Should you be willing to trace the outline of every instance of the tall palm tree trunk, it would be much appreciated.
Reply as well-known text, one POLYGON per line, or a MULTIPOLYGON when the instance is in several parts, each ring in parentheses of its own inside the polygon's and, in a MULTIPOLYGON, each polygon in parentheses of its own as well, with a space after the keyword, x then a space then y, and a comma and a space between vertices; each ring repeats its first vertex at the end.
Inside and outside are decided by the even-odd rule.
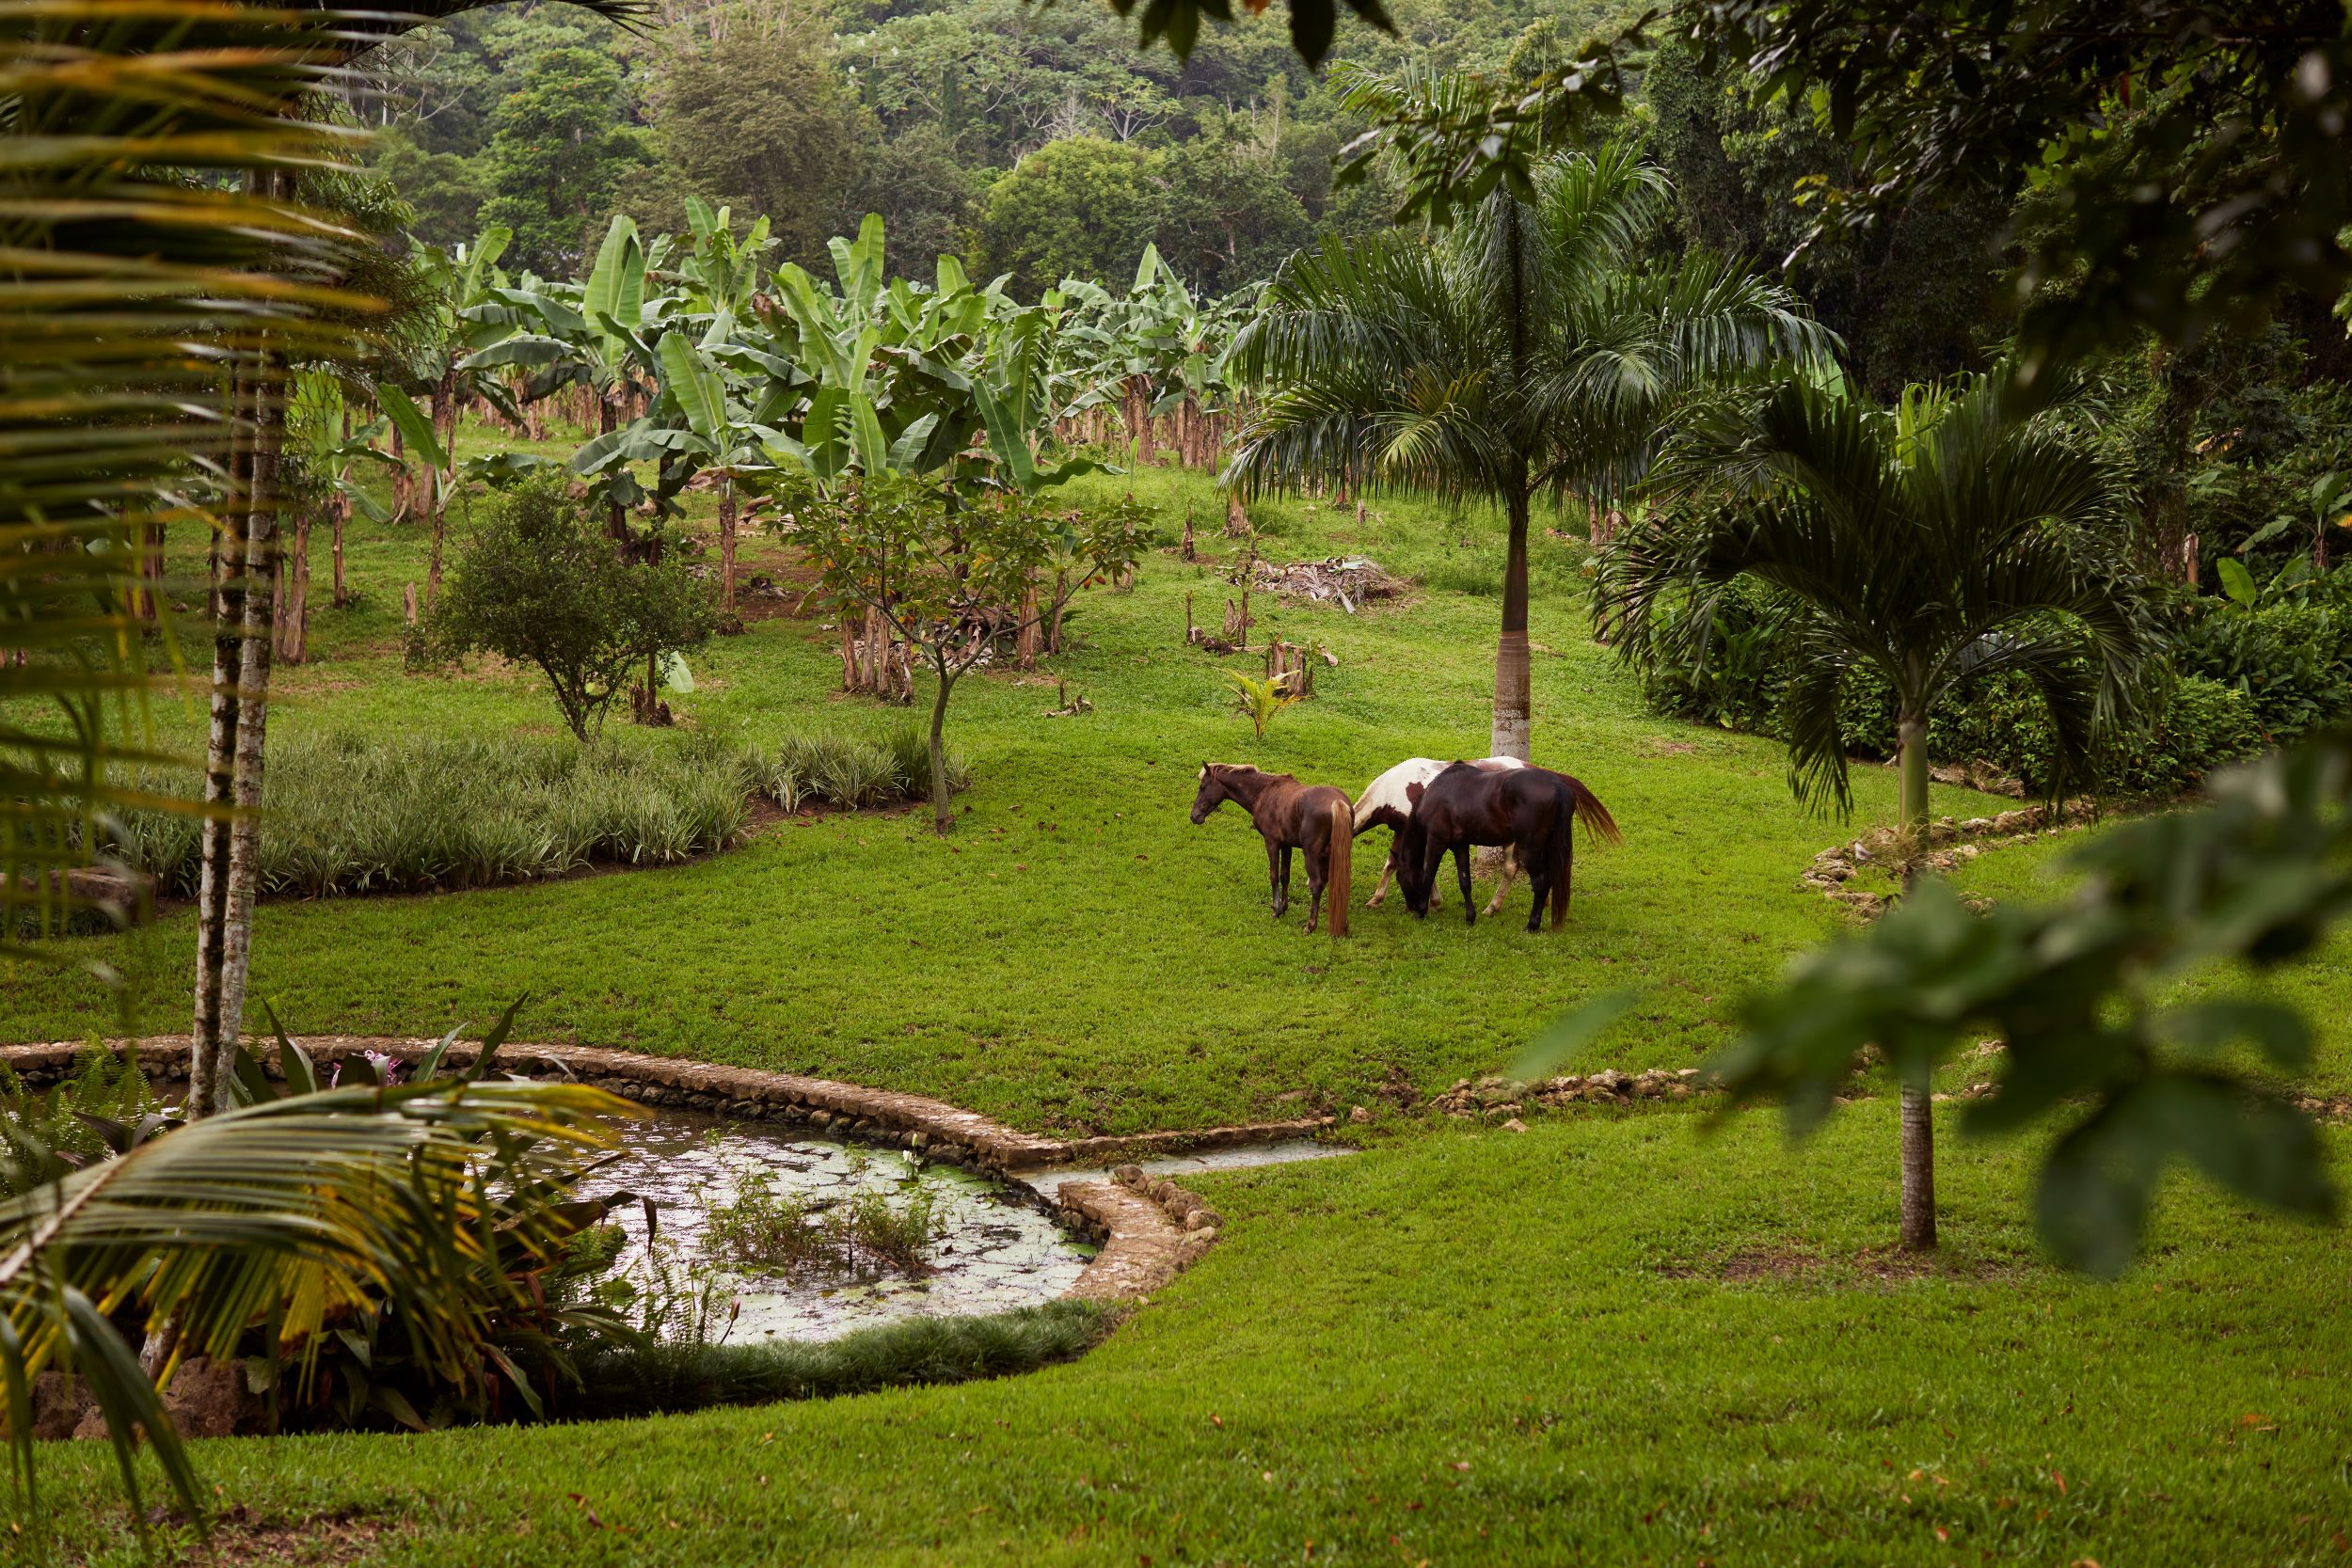
POLYGON ((1503 589, 1502 626, 1498 646, 1489 754, 1531 760, 1532 715, 1532 671, 1528 629, 1529 601, 1528 557, 1530 505, 1524 461, 1520 462, 1516 485, 1506 498, 1509 535, 1503 589))
POLYGON ((259 818, 266 731, 266 694, 274 648, 278 549, 277 479, 282 433, 281 362, 266 355, 248 394, 252 426, 231 466, 241 483, 233 499, 243 514, 217 546, 214 594, 215 678, 204 786, 204 803, 213 814, 202 826, 199 900, 199 943, 188 1113, 197 1116, 227 1110, 248 976, 251 913, 257 886, 259 818))
MULTIPOLYGON (((1926 1252, 1936 1247, 1936 1205, 1934 1184, 1934 1138, 1931 1081, 1924 1074, 1905 1078, 1900 1086, 1900 1157, 1899 1243, 1905 1250, 1926 1252)), ((1904 874, 1906 893, 1915 880, 1917 858, 1925 852, 1929 819, 1927 728, 1924 714, 1905 714, 1899 722, 1899 823, 1916 837, 1904 874)))

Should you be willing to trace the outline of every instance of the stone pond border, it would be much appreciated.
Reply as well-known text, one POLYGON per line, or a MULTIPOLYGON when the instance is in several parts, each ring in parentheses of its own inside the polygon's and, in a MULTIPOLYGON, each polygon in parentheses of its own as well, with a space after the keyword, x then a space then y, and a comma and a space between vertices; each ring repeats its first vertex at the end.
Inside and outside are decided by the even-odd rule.
MULTIPOLYGON (((646 1105, 753 1120, 798 1123, 873 1142, 887 1142, 1019 1183, 1022 1170, 1125 1162, 1160 1155, 1316 1135, 1338 1120, 1325 1116, 1207 1129, 1061 1140, 1021 1132, 988 1117, 930 1098, 803 1075, 596 1048, 509 1042, 499 1053, 500 1061, 517 1070, 550 1065, 566 1077, 646 1105)), ((1187 1227, 1187 1215, 1210 1212, 1197 1196, 1163 1182, 1172 1196, 1117 1180, 1062 1183, 1053 1199, 1102 1249, 1065 1296, 1106 1301, 1140 1298, 1164 1287, 1216 1243, 1216 1222, 1187 1227)), ((301 1036, 294 1040, 314 1062, 330 1063, 366 1053, 411 1062, 434 1048, 437 1039, 346 1036, 301 1036)), ((0 1045, 0 1060, 31 1087, 56 1083, 93 1041, 0 1045)), ((101 1042, 116 1053, 132 1045, 143 1072, 172 1077, 187 1059, 189 1037, 165 1036, 101 1042)), ((459 1040, 447 1053, 453 1066, 473 1061, 475 1042, 459 1040)), ((247 1041, 274 1071, 278 1053, 274 1041, 247 1041)))

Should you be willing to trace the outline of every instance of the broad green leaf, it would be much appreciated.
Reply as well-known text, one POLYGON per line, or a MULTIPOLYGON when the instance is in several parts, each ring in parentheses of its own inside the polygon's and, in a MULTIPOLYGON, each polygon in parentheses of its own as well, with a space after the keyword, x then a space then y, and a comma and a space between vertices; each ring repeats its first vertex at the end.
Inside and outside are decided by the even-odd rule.
POLYGON ((672 650, 664 653, 661 659, 661 679, 664 689, 675 693, 692 693, 694 686, 687 661, 681 653, 672 650))
POLYGON ((2234 558, 2224 556, 2217 559, 2216 564, 2217 575, 2225 593, 2230 599, 2249 609, 2254 608, 2258 595, 2254 580, 2246 567, 2234 558))
POLYGON ((1025 494, 1035 488, 1036 475, 1033 456, 1027 444, 1026 435, 990 389, 977 384, 972 389, 972 397, 979 410, 991 449, 1009 483, 1025 494))
POLYGON ((2312 1028, 2297 1010, 2276 1004, 2242 998, 2222 998, 2174 1008, 2158 1016, 2154 1022, 2158 1035, 2200 1054, 2216 1053, 2240 1038, 2251 1042, 2274 1064, 2292 1072, 2309 1065, 2312 1053, 2312 1028))
POLYGON ((447 458, 426 414, 416 405, 407 393, 396 386, 387 383, 377 388, 378 401, 400 432, 405 443, 434 469, 447 467, 447 458))
POLYGON ((872 401, 860 391, 848 394, 852 446, 860 468, 868 475, 880 475, 889 471, 888 445, 872 401))
POLYGON ((665 388, 677 403, 694 433, 714 444, 722 440, 726 420, 723 386, 716 372, 707 367, 683 335, 674 332, 663 335, 658 349, 664 372, 665 388))

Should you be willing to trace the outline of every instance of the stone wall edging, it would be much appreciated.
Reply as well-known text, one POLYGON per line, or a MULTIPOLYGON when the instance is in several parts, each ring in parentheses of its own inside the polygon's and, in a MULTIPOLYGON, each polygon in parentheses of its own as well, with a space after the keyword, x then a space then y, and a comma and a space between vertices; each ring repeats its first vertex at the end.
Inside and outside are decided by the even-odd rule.
MULTIPOLYGON (((926 1097, 802 1075, 587 1047, 510 1042, 500 1049, 500 1062, 526 1071, 533 1062, 555 1066, 569 1077, 641 1103, 747 1119, 802 1122, 841 1135, 898 1143, 929 1157, 966 1164, 1017 1182, 1011 1172, 1312 1135, 1335 1123, 1329 1117, 1185 1131, 1061 1140, 1019 1132, 987 1117, 926 1097)), ((1073 1182, 1063 1185, 1056 1201, 1102 1243, 1102 1251, 1066 1295, 1108 1300, 1144 1294, 1163 1285, 1215 1243, 1216 1229, 1183 1229, 1184 1215, 1203 1207, 1196 1197, 1172 1219, 1166 1207, 1114 1182, 1073 1182)), ((305 1035, 294 1040, 314 1062, 330 1063, 364 1053, 412 1062, 435 1047, 435 1038, 305 1035)), ((59 1081, 91 1042, 45 1042, 0 1046, 0 1061, 34 1087, 59 1081)), ((186 1062, 189 1037, 163 1036, 102 1042, 112 1051, 135 1050, 143 1072, 168 1077, 186 1062)), ((458 1040, 447 1053, 453 1065, 474 1061, 477 1045, 458 1040)), ((247 1044, 275 1071, 278 1053, 274 1041, 251 1040, 247 1044)))

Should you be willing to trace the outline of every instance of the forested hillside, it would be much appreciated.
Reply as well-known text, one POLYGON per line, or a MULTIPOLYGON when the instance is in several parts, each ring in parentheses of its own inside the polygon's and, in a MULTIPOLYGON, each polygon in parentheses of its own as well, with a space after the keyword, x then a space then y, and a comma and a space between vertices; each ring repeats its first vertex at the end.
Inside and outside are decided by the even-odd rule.
MULTIPOLYGON (((1107 277, 1130 271, 1149 240, 1197 286, 1218 293, 1265 276, 1285 253, 1320 232, 1360 232, 1388 219, 1383 192, 1332 189, 1332 155, 1358 130, 1324 77, 1300 65, 1279 14, 1210 30, 1187 60, 1135 46, 1136 27, 1093 0, 890 0, 793 6, 759 0, 751 5, 666 5, 638 36, 576 8, 539 4, 470 13, 388 52, 361 113, 384 132, 375 155, 417 210, 420 236, 447 244, 496 222, 515 230, 509 262, 552 274, 573 271, 617 210, 651 230, 682 230, 688 193, 772 216, 785 260, 820 261, 824 240, 873 211, 886 218, 892 267, 920 277, 943 249, 1013 270, 1026 293, 1069 273, 1107 277)), ((1397 8, 1398 38, 1349 28, 1335 57, 1375 65, 1502 66, 1537 20, 1569 41, 1637 8, 1626 0, 1414 0, 1397 8)))
MULTIPOLYGON (((673 1, 632 33, 577 8, 532 4, 469 13, 386 51, 355 108, 379 133, 373 154, 413 210, 416 237, 450 245, 494 223, 513 230, 506 267, 577 277, 615 212, 650 232, 684 230, 689 195, 771 219, 779 261, 822 263, 825 241, 882 214, 892 272, 926 278, 938 253, 956 252, 1030 299, 1067 275, 1124 282, 1148 242, 1198 291, 1215 296, 1266 279, 1285 255, 1323 235, 1363 235, 1389 224, 1395 197, 1378 179, 1335 189, 1334 154, 1364 126, 1343 107, 1334 74, 1351 61, 1378 70, 1534 70, 1641 10, 1631 0, 1407 0, 1392 39, 1351 21, 1324 72, 1301 65, 1278 11, 1205 30, 1188 59, 1136 45, 1136 26, 1096 0, 839 0, 834 6, 673 1)), ((1823 189, 1851 182, 1853 153, 1804 108, 1752 106, 1744 79, 1665 40, 1641 71, 1626 126, 1674 188, 1665 251, 1700 244, 1781 272, 1840 339, 1847 371, 1875 397, 1986 364, 2015 325, 2003 270, 2032 221, 2000 199, 1941 193, 1913 201, 1878 228, 1798 251, 1823 189)), ((2261 547, 2274 572, 2308 531, 2312 485, 2352 464, 2345 333, 2327 299, 2292 294, 2261 332, 2106 359, 2088 390, 2131 462, 2153 537, 2172 554, 2194 533, 2211 556, 2291 515, 2261 547)))

